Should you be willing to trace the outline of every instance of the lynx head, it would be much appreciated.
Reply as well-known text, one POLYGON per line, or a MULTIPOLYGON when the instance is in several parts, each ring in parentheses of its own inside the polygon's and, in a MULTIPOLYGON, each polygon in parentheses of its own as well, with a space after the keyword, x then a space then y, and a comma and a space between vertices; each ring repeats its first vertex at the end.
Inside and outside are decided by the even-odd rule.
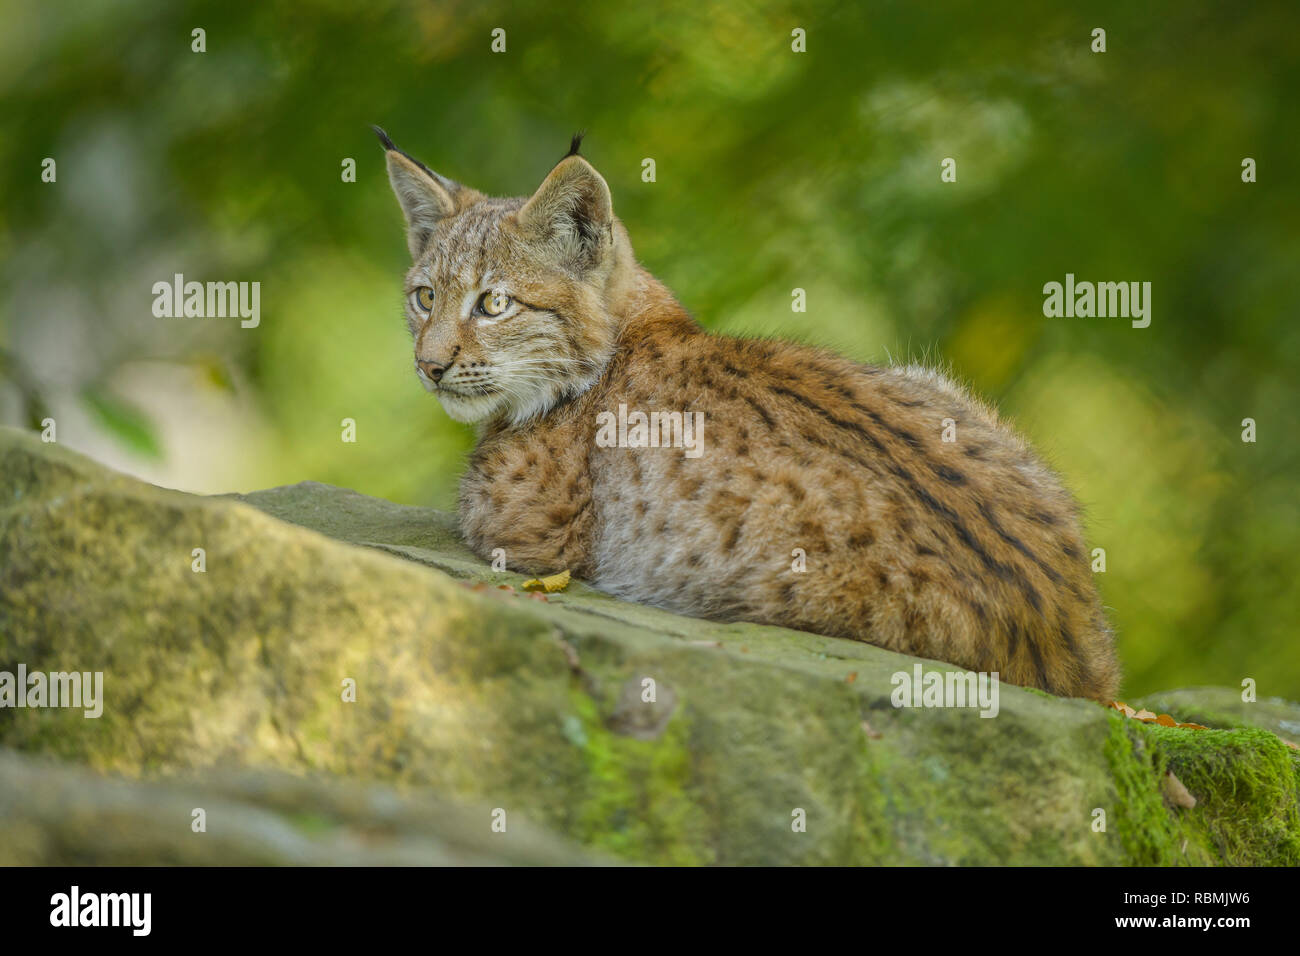
POLYGON ((413 264, 406 276, 406 318, 414 340, 416 374, 452 418, 464 422, 498 419, 516 425, 545 414, 565 399, 582 393, 600 377, 612 354, 617 330, 610 303, 635 270, 627 234, 614 215, 606 181, 579 152, 580 136, 531 197, 492 199, 434 172, 395 147, 383 131, 375 127, 385 149, 390 180, 404 214, 413 264))

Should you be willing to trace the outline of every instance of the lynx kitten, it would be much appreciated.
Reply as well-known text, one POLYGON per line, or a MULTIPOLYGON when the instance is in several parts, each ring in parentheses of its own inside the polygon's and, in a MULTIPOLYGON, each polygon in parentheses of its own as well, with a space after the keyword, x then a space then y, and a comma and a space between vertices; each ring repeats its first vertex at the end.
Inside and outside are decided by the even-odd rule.
POLYGON ((1056 478, 990 409, 929 368, 863 366, 818 349, 775 341, 724 337, 705 332, 660 282, 638 265, 604 179, 578 152, 579 138, 530 198, 490 198, 428 170, 379 131, 414 263, 405 280, 406 318, 414 340, 416 374, 454 420, 480 423, 480 438, 461 483, 460 522, 471 548, 486 558, 502 547, 512 568, 533 574, 567 569, 608 593, 700 617, 761 622, 856 639, 1062 694, 1107 699, 1115 693, 1119 675, 1110 632, 1092 582, 1074 501, 1056 478), (696 453, 677 440, 689 423, 696 453), (660 429, 647 436, 650 413, 660 429))

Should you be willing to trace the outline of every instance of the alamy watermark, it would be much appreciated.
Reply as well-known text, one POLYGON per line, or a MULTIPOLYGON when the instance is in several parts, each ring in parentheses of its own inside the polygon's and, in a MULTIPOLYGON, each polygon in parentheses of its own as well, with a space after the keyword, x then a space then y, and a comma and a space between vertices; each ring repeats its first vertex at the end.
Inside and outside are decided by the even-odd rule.
POLYGON ((596 417, 598 429, 595 439, 597 446, 604 448, 617 447, 623 448, 672 447, 684 449, 684 458, 699 458, 702 454, 704 412, 654 411, 648 413, 637 410, 628 411, 628 405, 620 403, 616 414, 610 411, 599 412, 596 417))
POLYGON ((0 671, 0 708, 37 708, 54 707, 81 708, 85 718, 99 718, 103 711, 103 672, 28 672, 26 665, 19 663, 16 672, 0 671))
POLYGON ((999 698, 1000 688, 998 672, 924 671, 921 664, 915 664, 911 673, 899 670, 890 677, 892 686, 891 701, 895 708, 911 707, 920 708, 979 708, 982 719, 996 717, 999 711, 999 698))
POLYGON ((154 296, 153 315, 160 318, 214 318, 239 317, 242 328, 256 328, 260 322, 260 281, 202 282, 185 280, 183 274, 174 274, 173 282, 160 281, 153 284, 152 291, 154 296))
POLYGON ((72 885, 68 893, 56 893, 50 898, 51 910, 49 921, 52 927, 119 927, 130 928, 134 936, 148 936, 151 931, 151 892, 100 893, 82 892, 78 885, 72 885))
POLYGON ((1044 301, 1043 314, 1048 317, 1116 317, 1132 319, 1131 325, 1135 328, 1147 328, 1151 321, 1151 282, 1076 282, 1073 273, 1066 273, 1064 284, 1052 280, 1043 286, 1044 301))

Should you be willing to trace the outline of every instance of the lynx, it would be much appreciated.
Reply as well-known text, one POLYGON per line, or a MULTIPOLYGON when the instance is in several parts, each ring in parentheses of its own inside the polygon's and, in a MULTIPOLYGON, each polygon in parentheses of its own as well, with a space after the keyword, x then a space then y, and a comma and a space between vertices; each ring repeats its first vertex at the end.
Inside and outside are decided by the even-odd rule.
POLYGON ((376 128, 406 225, 412 265, 406 276, 405 305, 418 378, 454 420, 478 423, 479 439, 460 485, 459 518, 467 543, 485 559, 500 547, 513 570, 542 574, 566 569, 607 593, 693 616, 777 625, 859 640, 1068 696, 1113 697, 1119 677, 1112 637, 1092 580, 1075 502, 1057 479, 995 412, 934 370, 917 366, 872 367, 802 344, 709 334, 636 259, 604 178, 579 152, 580 136, 529 198, 491 198, 427 169, 376 128), (633 421, 631 411, 702 416, 701 453, 693 457, 674 442, 596 441, 614 415, 633 421))

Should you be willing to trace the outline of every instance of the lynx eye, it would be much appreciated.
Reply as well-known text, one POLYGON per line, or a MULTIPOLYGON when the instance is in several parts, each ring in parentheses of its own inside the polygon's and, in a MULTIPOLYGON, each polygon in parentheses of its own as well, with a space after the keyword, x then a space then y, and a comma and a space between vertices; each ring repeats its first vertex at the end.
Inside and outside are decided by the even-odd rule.
POLYGON ((486 316, 495 317, 504 313, 509 307, 512 301, 510 297, 500 292, 486 292, 479 300, 479 311, 486 316))
POLYGON ((427 313, 431 310, 434 298, 433 290, 428 287, 417 287, 411 296, 418 311, 427 313))

